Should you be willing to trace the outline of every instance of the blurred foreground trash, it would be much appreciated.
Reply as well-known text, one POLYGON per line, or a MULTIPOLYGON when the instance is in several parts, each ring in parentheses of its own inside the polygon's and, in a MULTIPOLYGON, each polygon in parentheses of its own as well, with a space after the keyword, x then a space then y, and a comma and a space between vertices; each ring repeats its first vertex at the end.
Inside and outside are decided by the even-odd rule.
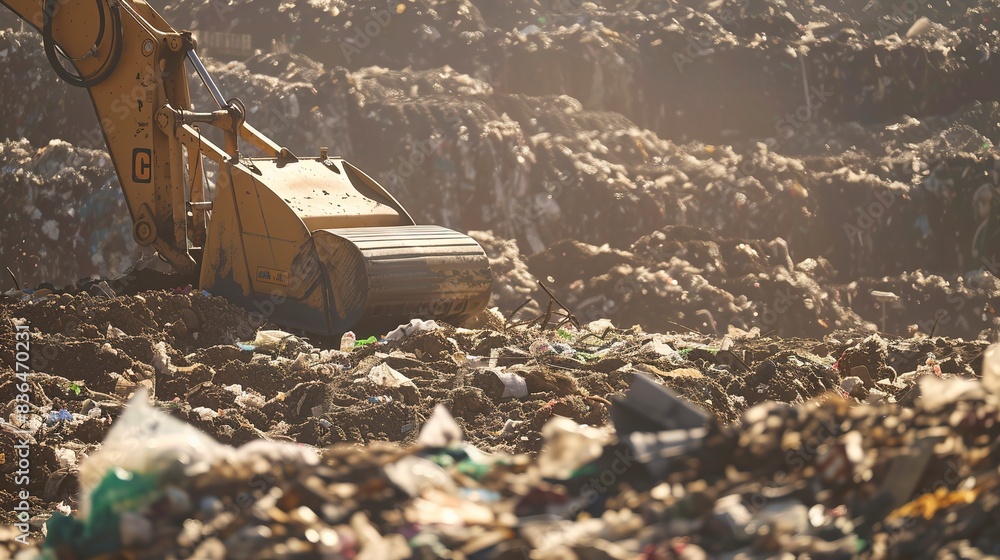
MULTIPOLYGON (((47 558, 397 558, 460 557, 484 559, 539 558, 758 558, 801 555, 818 558, 885 557, 932 557, 942 547, 970 546, 985 555, 1000 550, 995 528, 1000 500, 1000 463, 992 449, 1000 436, 997 347, 983 352, 982 378, 922 376, 911 407, 860 404, 837 391, 793 405, 764 401, 743 411, 738 422, 728 425, 666 387, 665 382, 701 379, 697 370, 673 376, 646 375, 624 365, 614 374, 631 376, 631 388, 609 404, 613 426, 592 427, 557 414, 542 417, 540 451, 536 457, 485 452, 466 439, 461 420, 439 404, 426 416, 407 425, 409 446, 373 442, 366 447, 339 444, 322 450, 285 441, 253 440, 238 447, 223 445, 191 425, 149 405, 147 393, 140 387, 104 438, 103 446, 79 464, 80 502, 75 517, 57 513, 48 520, 41 553, 47 558)), ((417 385, 390 365, 410 360, 400 353, 376 355, 371 348, 359 393, 378 387, 394 395, 365 396, 380 416, 399 406, 398 389, 417 385)), ((267 410, 274 404, 234 383, 223 390, 257 402, 244 410, 267 410)), ((505 366, 475 369, 474 382, 501 381, 505 366)), ((193 410, 194 423, 226 417, 208 406, 193 410)), ((698 347, 684 352, 703 357, 704 368, 718 367, 711 353, 698 347)), ((306 408, 306 383, 286 396, 306 408)), ((507 421, 505 429, 516 433, 537 418, 507 421)), ((88 419, 75 417, 41 429, 58 430, 88 419)), ((768 381, 778 375, 786 358, 774 357, 768 381)), ((65 449, 59 459, 72 469, 78 455, 65 449)), ((533 383, 545 362, 522 369, 533 383)), ((326 429, 337 429, 337 416, 324 416, 326 429)), ((312 415, 323 415, 324 407, 316 404, 312 415)), ((490 398, 502 399, 498 386, 490 398)))

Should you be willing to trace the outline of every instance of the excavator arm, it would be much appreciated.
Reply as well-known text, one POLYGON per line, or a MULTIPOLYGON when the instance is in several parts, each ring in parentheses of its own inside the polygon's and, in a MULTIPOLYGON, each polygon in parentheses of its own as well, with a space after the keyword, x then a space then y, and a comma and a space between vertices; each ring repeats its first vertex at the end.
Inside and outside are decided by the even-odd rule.
POLYGON ((6 6, 42 33, 46 54, 55 71, 70 83, 88 90, 133 220, 135 237, 140 244, 153 246, 180 273, 193 274, 197 264, 186 249, 186 223, 181 193, 173 193, 171 185, 183 186, 170 153, 173 139, 155 125, 156 114, 167 104, 183 108, 190 106, 187 76, 184 70, 185 43, 189 38, 174 31, 142 0, 109 3, 103 0, 0 0, 6 6))
POLYGON ((239 99, 226 99, 201 62, 191 33, 174 31, 144 0, 0 0, 4 5, 41 32, 47 59, 62 79, 89 92, 134 224, 133 234, 138 244, 153 247, 179 274, 199 275, 201 288, 248 307, 275 322, 316 334, 334 335, 352 328, 375 334, 417 317, 460 323, 485 308, 492 284, 488 261, 480 245, 465 235, 437 226, 417 226, 402 206, 380 185, 352 165, 319 149, 319 157, 299 158, 246 123, 246 109, 239 99), (216 104, 208 111, 193 110, 186 64, 190 63, 216 104), (206 198, 205 157, 218 165, 213 199, 206 198), (222 131, 223 146, 208 141, 200 131, 205 125, 222 131), (240 153, 241 141, 266 155, 251 159, 240 153))

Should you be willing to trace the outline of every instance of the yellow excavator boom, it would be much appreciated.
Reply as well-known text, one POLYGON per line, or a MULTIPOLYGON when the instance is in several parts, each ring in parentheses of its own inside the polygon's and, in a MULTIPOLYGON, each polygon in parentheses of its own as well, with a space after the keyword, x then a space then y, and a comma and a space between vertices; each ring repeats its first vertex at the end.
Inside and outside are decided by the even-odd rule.
POLYGON ((378 183, 351 164, 318 148, 318 157, 297 157, 246 123, 246 110, 240 99, 226 99, 201 62, 191 33, 174 31, 144 0, 0 0, 4 5, 41 32, 47 58, 61 79, 89 91, 134 224, 133 234, 138 244, 151 247, 179 273, 199 277, 200 287, 242 305, 279 324, 319 335, 334 335, 353 329, 370 335, 386 331, 413 318, 437 319, 458 325, 483 309, 489 300, 493 279, 484 250, 468 236, 439 226, 416 225, 404 208, 378 183), (200 113, 192 107, 186 64, 192 65, 218 107, 200 113), (205 157, 219 165, 213 199, 206 198, 205 157), (204 125, 223 131, 223 146, 215 145, 200 132, 204 125), (266 155, 253 159, 240 152, 241 141, 266 155))

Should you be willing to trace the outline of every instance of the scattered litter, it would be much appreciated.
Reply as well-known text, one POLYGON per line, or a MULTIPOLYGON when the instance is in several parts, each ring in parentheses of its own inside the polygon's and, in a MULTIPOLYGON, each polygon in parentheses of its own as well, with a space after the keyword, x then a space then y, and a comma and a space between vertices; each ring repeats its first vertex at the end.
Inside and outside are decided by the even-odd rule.
POLYGON ((377 338, 375 336, 371 336, 365 339, 358 340, 354 343, 356 348, 368 346, 374 344, 378 342, 377 338))
POLYGON ((582 426, 567 418, 557 416, 547 422, 541 432, 545 445, 538 459, 538 466, 542 476, 553 479, 566 480, 572 478, 578 469, 600 457, 604 446, 610 440, 609 433, 590 427, 582 426))
POLYGON ((262 330, 257 333, 252 344, 255 350, 274 353, 283 353, 287 350, 300 351, 304 349, 311 350, 311 346, 300 338, 284 331, 276 330, 262 330))
POLYGON ((49 412, 46 422, 47 425, 52 426, 62 422, 74 421, 74 415, 65 409, 59 409, 61 410, 49 412))
POLYGON ((153 348, 153 352, 152 365, 157 373, 168 375, 172 373, 173 369, 171 363, 171 359, 167 353, 165 341, 158 341, 153 348))
POLYGON ((438 404, 429 418, 422 428, 417 439, 418 445, 434 448, 443 448, 460 443, 463 438, 462 431, 446 408, 438 404))

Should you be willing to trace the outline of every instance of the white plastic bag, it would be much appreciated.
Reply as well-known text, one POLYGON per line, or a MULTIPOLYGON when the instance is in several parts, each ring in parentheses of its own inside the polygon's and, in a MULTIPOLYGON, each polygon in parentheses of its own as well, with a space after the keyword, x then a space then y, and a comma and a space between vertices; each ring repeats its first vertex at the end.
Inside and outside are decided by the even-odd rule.
POLYGON ((416 333, 438 330, 440 326, 437 322, 430 320, 412 319, 410 323, 401 325, 385 336, 385 340, 390 341, 396 341, 401 340, 416 333))
POLYGON ((611 439, 607 432, 591 427, 581 425, 566 417, 555 416, 542 427, 544 446, 538 458, 539 470, 543 476, 556 479, 569 479, 574 471, 601 456, 604 446, 611 439))
POLYGON ((1000 344, 993 344, 986 349, 983 354, 982 383, 986 390, 995 395, 1000 395, 1000 344))
POLYGON ((220 460, 232 457, 233 449, 216 441, 197 429, 149 405, 146 390, 140 388, 130 400, 128 406, 108 432, 100 449, 81 462, 79 478, 81 487, 80 511, 85 519, 89 514, 91 493, 112 468, 119 468, 130 472, 147 474, 161 472, 178 462, 189 464, 200 463, 208 466, 220 460))
POLYGON ((442 404, 437 404, 428 420, 421 429, 417 439, 417 445, 434 448, 447 447, 461 443, 463 438, 462 430, 450 413, 442 404))
POLYGON ((510 397, 518 399, 527 397, 529 393, 525 379, 520 375, 497 368, 492 370, 504 384, 504 391, 501 398, 508 398, 510 397))
POLYGON ((416 387, 413 381, 384 363, 382 363, 372 368, 368 376, 370 381, 382 387, 393 388, 404 386, 416 387))

